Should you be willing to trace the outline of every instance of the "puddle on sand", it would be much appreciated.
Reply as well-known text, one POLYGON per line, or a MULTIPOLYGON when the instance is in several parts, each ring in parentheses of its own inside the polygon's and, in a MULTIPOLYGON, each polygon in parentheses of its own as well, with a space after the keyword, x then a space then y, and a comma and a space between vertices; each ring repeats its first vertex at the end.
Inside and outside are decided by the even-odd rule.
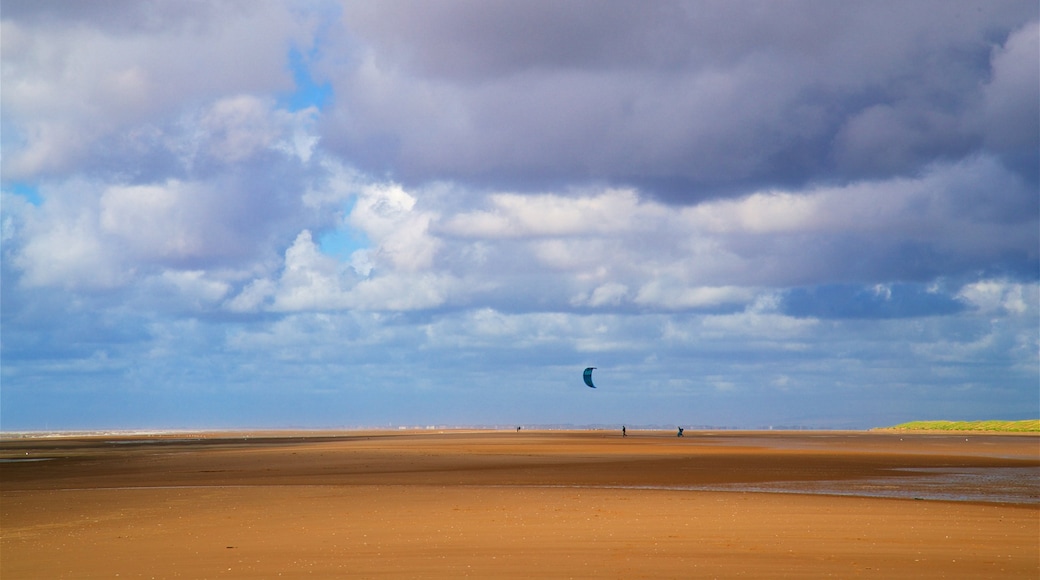
POLYGON ((916 468, 898 470, 915 474, 908 476, 835 481, 784 481, 750 484, 729 484, 687 487, 683 489, 710 491, 739 491, 769 493, 792 493, 953 501, 1028 504, 1040 504, 1040 467, 1013 467, 1009 468, 916 468))

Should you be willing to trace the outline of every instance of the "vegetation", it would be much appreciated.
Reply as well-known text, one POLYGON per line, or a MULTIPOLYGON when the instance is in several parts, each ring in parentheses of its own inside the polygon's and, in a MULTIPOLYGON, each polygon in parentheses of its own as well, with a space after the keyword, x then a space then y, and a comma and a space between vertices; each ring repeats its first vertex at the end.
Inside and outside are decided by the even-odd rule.
POLYGON ((882 430, 917 431, 921 430, 932 431, 974 431, 997 432, 1040 432, 1040 418, 1031 420, 1009 421, 992 420, 980 421, 914 421, 880 429, 882 430))

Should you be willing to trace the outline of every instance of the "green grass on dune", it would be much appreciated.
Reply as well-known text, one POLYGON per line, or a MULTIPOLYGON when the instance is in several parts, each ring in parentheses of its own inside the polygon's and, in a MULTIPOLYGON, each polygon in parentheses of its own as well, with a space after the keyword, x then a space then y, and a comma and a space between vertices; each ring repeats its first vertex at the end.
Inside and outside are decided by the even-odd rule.
POLYGON ((1030 432, 1040 432, 1040 418, 1031 420, 1009 421, 992 420, 978 421, 915 421, 884 428, 880 430, 904 430, 909 431, 913 430, 938 431, 975 431, 1021 433, 1030 432))

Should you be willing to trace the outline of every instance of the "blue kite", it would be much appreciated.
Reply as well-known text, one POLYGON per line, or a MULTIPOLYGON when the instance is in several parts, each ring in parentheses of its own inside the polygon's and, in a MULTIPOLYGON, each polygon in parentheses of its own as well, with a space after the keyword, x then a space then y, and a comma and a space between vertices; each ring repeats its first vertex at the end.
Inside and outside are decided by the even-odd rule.
POLYGON ((597 367, 589 367, 584 370, 583 377, 585 383, 588 387, 592 388, 596 388, 592 381, 592 371, 597 367))

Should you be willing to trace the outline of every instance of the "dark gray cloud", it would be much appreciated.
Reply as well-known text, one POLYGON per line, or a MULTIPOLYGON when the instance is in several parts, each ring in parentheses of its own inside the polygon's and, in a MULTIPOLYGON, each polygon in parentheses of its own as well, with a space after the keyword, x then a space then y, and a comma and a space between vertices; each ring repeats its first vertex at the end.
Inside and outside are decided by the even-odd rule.
POLYGON ((628 2, 420 2, 347 4, 343 21, 352 40, 326 68, 336 87, 336 104, 324 128, 326 143, 363 167, 413 183, 446 178, 491 187, 539 188, 564 183, 599 181, 639 185, 666 200, 682 203, 755 189, 912 174, 939 160, 950 161, 990 149, 1018 162, 1017 169, 1029 176, 1036 175, 1036 160, 1022 154, 1036 149, 1037 138, 1009 120, 1013 115, 1035 117, 1037 56, 1022 49, 1036 33, 1036 3, 937 2, 841 4, 826 2, 767 3, 659 2, 641 5, 628 2))
MULTIPOLYGON (((86 26, 117 34, 162 32, 182 27, 208 27, 218 21, 222 5, 204 0, 186 0, 175 2, 160 0, 94 0, 87 2, 70 2, 66 0, 5 0, 3 4, 3 19, 38 26, 61 26, 65 27, 86 26)), ((222 4, 224 8, 232 8, 237 12, 249 9, 249 2, 231 2, 222 4)))

